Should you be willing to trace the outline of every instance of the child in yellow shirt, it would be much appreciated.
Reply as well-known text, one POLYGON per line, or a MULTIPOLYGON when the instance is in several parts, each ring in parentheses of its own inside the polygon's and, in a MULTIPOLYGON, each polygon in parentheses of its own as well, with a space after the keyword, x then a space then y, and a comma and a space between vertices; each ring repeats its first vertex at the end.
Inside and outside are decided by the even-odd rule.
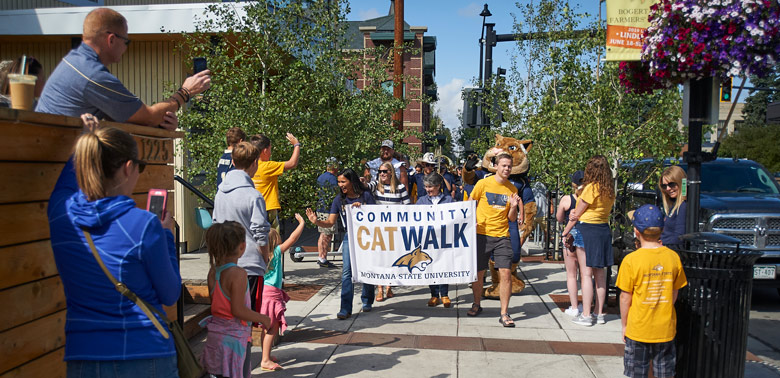
POLYGON ((616 284, 621 290, 620 301, 623 338, 625 343, 624 362, 624 375, 631 377, 647 377, 649 372, 649 364, 652 359, 654 377, 671 377, 675 376, 676 354, 675 342, 676 330, 676 315, 674 304, 678 295, 678 290, 688 283, 678 254, 659 242, 664 223, 664 215, 656 205, 644 205, 629 215, 633 222, 635 235, 640 242, 641 247, 624 258, 621 264, 616 284))

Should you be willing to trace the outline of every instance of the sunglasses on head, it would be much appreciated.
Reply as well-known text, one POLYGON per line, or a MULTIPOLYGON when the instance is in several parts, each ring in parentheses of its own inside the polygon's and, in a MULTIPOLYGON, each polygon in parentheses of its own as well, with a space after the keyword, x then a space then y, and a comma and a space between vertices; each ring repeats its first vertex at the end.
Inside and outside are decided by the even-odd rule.
POLYGON ((377 171, 381 174, 385 174, 389 173, 389 170, 385 169, 381 169, 377 171))
POLYGON ((672 189, 677 187, 679 185, 675 182, 671 182, 667 184, 660 184, 660 187, 665 190, 667 189, 667 187, 672 189))
POLYGON ((138 170, 140 174, 141 173, 144 171, 147 164, 147 163, 141 160, 133 158, 129 160, 131 161, 138 166, 138 170))

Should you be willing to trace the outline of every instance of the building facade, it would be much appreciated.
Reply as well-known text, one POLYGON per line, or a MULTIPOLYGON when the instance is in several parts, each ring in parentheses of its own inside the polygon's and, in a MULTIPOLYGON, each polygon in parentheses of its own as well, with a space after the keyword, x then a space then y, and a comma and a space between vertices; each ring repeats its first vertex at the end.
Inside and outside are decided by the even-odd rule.
MULTIPOLYGON (((404 53, 403 70, 404 76, 414 78, 404 85, 404 97, 411 99, 403 113, 403 130, 411 130, 421 132, 429 131, 431 114, 431 102, 438 100, 435 83, 435 63, 436 37, 425 35, 428 27, 422 26, 410 26, 404 21, 404 42, 411 45, 414 54, 404 53)), ((394 45, 394 21, 395 17, 392 4, 388 15, 363 21, 353 21, 348 23, 347 39, 349 49, 355 51, 372 49, 379 46, 390 48, 394 45)), ((381 84, 391 96, 393 92, 393 63, 391 57, 387 57, 387 80, 381 84)), ((425 147, 420 139, 412 136, 403 141, 425 152, 425 147)), ((366 78, 358 77, 355 83, 357 89, 364 89, 368 84, 366 78)))

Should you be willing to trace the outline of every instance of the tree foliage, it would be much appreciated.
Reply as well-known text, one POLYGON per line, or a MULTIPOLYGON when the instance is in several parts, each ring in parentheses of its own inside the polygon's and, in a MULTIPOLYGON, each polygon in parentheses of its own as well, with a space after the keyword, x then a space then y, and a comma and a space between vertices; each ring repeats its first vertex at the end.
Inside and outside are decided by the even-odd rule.
MULTIPOLYGON (((361 173, 360 160, 378 157, 380 141, 388 138, 399 142, 408 135, 395 130, 391 123, 392 114, 406 104, 393 98, 380 84, 389 78, 386 58, 391 49, 379 48, 355 52, 346 49, 346 27, 345 16, 349 9, 346 1, 262 0, 239 4, 230 3, 208 5, 207 16, 197 26, 197 32, 185 36, 184 53, 187 58, 206 56, 212 75, 212 87, 180 120, 187 133, 185 146, 189 159, 186 173, 192 178, 201 177, 203 190, 212 196, 215 192, 216 166, 225 145, 225 132, 229 127, 239 126, 249 135, 264 133, 272 140, 272 161, 287 161, 290 157, 292 147, 284 136, 288 131, 298 137, 303 146, 299 166, 279 177, 280 197, 284 212, 299 211, 315 202, 316 177, 324 171, 327 158, 333 156, 342 162, 342 167, 351 167, 361 173), (367 85, 359 91, 354 86, 355 78, 367 78, 367 85)), ((404 76, 405 83, 415 79, 404 76)), ((406 147, 397 142, 402 153, 406 147)))
POLYGON ((519 13, 514 26, 514 33, 537 33, 535 38, 517 41, 517 50, 509 77, 503 85, 509 92, 509 96, 497 94, 495 81, 487 84, 487 113, 493 120, 499 110, 503 113, 504 123, 484 131, 472 149, 485 152, 496 133, 535 141, 529 156, 531 163, 531 174, 550 187, 567 187, 568 177, 573 171, 584 168, 588 159, 595 154, 605 155, 617 169, 621 161, 650 157, 664 157, 676 155, 683 140, 683 133, 678 130, 678 122, 681 112, 681 96, 677 90, 665 90, 643 95, 625 93, 618 80, 618 66, 616 62, 603 62, 605 37, 604 25, 592 16, 577 12, 566 0, 543 0, 530 5, 518 4, 519 13))
MULTIPOLYGON (((748 96, 745 100, 745 105, 743 108, 744 127, 756 127, 766 125, 766 111, 769 104, 775 102, 780 101, 780 92, 755 90, 751 90, 748 96)), ((750 76, 750 81, 754 87, 761 88, 773 88, 780 89, 780 73, 778 70, 780 66, 776 66, 772 72, 768 72, 764 77, 758 77, 754 75, 750 76)))
POLYGON ((758 162, 763 165, 771 172, 780 172, 780 149, 777 142, 780 138, 780 124, 762 125, 755 126, 744 126, 739 128, 737 132, 725 138, 719 150, 719 155, 727 157, 747 158, 758 162))

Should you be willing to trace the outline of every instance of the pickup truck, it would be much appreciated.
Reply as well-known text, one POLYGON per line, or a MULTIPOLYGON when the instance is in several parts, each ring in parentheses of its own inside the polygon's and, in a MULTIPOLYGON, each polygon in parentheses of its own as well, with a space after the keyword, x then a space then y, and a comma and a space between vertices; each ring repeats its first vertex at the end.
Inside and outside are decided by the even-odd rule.
MULTIPOLYGON (((721 158, 702 164, 699 227, 700 231, 718 232, 741 240, 740 248, 760 251, 764 254, 754 265, 754 285, 776 287, 780 293, 780 199, 780 187, 772 175, 759 163, 745 159, 721 158)), ((625 225, 631 224, 621 214, 644 203, 655 203, 661 206, 660 193, 657 188, 658 170, 651 168, 659 166, 649 161, 642 161, 629 165, 631 172, 626 184, 620 189, 615 222, 625 225)), ((624 227, 621 231, 616 232, 614 246, 618 262, 629 251, 633 250, 633 234, 624 227)), ((688 170, 686 164, 679 164, 684 169, 688 170)), ((671 163, 667 161, 663 164, 667 166, 671 163)))

